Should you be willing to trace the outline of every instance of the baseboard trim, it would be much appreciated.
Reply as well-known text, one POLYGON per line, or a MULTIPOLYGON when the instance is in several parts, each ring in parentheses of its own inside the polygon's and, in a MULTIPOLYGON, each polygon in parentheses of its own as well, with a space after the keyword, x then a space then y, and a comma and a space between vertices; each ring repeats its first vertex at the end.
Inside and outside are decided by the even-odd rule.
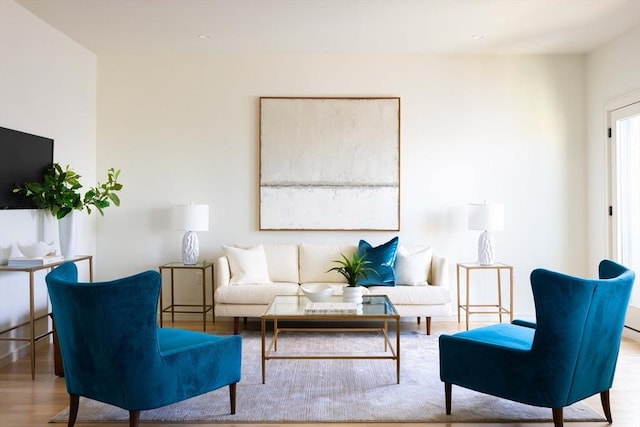
POLYGON ((625 326, 623 332, 623 336, 631 339, 637 342, 640 342, 640 331, 630 328, 625 326))
MULTIPOLYGON (((22 358, 29 356, 30 352, 30 347, 28 343, 24 343, 17 348, 13 351, 0 356, 0 368, 13 363, 22 358)), ((47 348, 51 343, 51 339, 47 340, 40 340, 35 343, 36 351, 41 348, 47 348)))

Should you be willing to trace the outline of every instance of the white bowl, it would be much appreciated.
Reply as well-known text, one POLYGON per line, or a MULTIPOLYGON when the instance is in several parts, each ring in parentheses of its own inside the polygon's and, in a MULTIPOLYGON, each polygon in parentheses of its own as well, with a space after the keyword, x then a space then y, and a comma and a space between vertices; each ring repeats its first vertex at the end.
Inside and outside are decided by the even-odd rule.
POLYGON ((54 241, 48 244, 42 242, 38 242, 30 245, 23 245, 19 243, 17 245, 20 251, 25 257, 32 258, 37 258, 42 257, 50 253, 55 251, 54 241))
POLYGON ((334 289, 330 286, 326 284, 307 284, 299 286, 306 297, 313 302, 322 302, 328 300, 334 292, 334 289))

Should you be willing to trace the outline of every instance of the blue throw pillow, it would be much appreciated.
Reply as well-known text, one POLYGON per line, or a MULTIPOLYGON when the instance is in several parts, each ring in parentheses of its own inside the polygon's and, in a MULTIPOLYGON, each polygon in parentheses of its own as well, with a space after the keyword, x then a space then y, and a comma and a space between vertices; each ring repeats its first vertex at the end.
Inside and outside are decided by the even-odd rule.
POLYGON ((366 278, 362 278, 358 281, 358 285, 363 286, 395 286, 395 278, 394 267, 398 243, 398 237, 395 237, 388 242, 374 248, 366 241, 360 239, 357 252, 358 256, 364 256, 365 259, 371 263, 366 266, 374 270, 369 272, 366 278))

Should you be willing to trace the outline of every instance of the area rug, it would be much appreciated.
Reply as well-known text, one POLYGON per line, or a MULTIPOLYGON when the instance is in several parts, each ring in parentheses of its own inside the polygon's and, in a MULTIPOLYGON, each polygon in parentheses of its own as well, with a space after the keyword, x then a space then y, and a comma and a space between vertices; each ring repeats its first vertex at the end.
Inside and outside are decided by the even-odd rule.
MULTIPOLYGON (((262 384, 260 334, 256 332, 243 332, 242 379, 237 388, 237 414, 229 415, 228 387, 186 401, 161 408, 141 412, 141 422, 220 423, 272 423, 341 422, 499 422, 552 422, 551 410, 521 404, 470 391, 454 386, 452 415, 446 416, 444 406, 444 388, 439 378, 438 336, 415 332, 402 332, 401 337, 401 369, 400 384, 396 384, 396 363, 391 360, 268 360, 266 366, 266 384, 262 384)), ((308 334, 293 333, 280 336, 277 352, 316 354, 335 351, 356 353, 384 352, 382 337, 366 333, 308 334)), ((124 421, 128 419, 128 412, 112 406, 82 398, 77 422, 99 422, 124 421)), ((564 409, 564 421, 605 421, 604 417, 584 403, 577 403, 564 409)), ((56 423, 67 422, 68 407, 50 420, 56 423)))

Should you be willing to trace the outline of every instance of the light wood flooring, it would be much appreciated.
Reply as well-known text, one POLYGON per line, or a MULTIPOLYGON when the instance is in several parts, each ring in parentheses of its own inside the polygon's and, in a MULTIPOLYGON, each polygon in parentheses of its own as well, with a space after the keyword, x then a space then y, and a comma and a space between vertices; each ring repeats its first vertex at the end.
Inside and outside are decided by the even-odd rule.
MULTIPOLYGON (((68 397, 63 379, 53 375, 53 356, 52 345, 46 346, 37 349, 36 380, 31 379, 28 355, 14 363, 0 368, 0 427, 24 427, 45 426, 50 418, 68 405, 68 397)), ((614 426, 640 427, 640 343, 624 338, 619 359, 614 385, 611 392, 611 402, 614 426)), ((459 330, 460 326, 455 322, 433 322, 432 331, 450 333, 459 330)), ((336 424, 341 426, 354 427, 417 426, 421 424, 399 423, 372 423, 366 424, 348 423, 336 424)), ((218 321, 213 326, 213 330, 228 333, 232 327, 231 322, 218 321)), ((198 330, 202 325, 196 322, 176 322, 176 327, 198 330)), ((587 403, 598 412, 602 413, 599 396, 588 398, 587 403)), ((565 423, 571 427, 598 426, 607 426, 606 422, 598 423, 565 423)), ((76 423, 80 427, 113 427, 114 423, 94 423, 90 424, 76 423)), ((237 424, 243 427, 273 427, 273 424, 237 424)), ((143 426, 156 427, 174 427, 182 424, 145 424, 143 426)), ((546 424, 535 423, 515 424, 524 427, 539 427, 546 424)), ((411 322, 403 322, 403 330, 410 329, 418 327, 411 322)), ((327 427, 326 423, 321 424, 299 424, 308 427, 327 427)), ((235 425, 209 424, 198 424, 202 426, 229 427, 235 425)), ((505 426, 506 424, 485 424, 479 424, 484 427, 505 426)), ((452 424, 431 424, 435 427, 448 426, 452 424)), ((456 427, 470 426, 474 424, 455 424, 456 427)), ((258 327, 250 322, 248 327, 252 329, 258 327)), ((418 328, 423 331, 424 324, 418 328)))

